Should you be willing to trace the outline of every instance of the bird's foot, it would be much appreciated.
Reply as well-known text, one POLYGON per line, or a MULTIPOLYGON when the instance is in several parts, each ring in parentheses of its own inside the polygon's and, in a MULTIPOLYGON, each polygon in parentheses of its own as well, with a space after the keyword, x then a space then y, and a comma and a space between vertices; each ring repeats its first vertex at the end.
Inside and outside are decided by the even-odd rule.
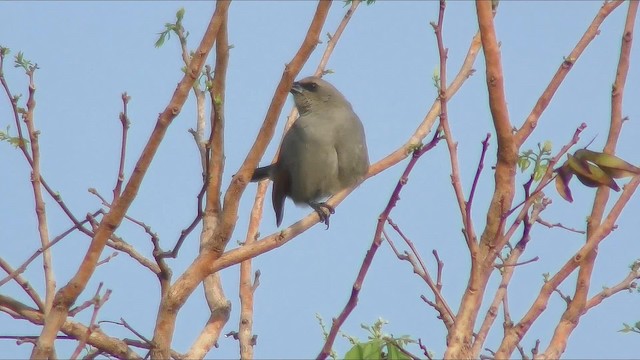
POLYGON ((325 224, 327 230, 329 227, 329 221, 330 215, 331 215, 335 213, 335 209, 331 206, 323 202, 321 203, 310 202, 309 205, 315 210, 319 217, 321 222, 325 224))

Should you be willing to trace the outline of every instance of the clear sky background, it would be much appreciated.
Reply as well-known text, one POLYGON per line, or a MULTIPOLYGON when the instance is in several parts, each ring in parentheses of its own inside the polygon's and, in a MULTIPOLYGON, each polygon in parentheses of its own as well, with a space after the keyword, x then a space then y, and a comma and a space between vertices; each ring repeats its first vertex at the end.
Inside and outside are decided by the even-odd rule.
MULTIPOLYGON (((121 92, 131 95, 129 145, 126 171, 128 175, 182 75, 178 42, 175 36, 159 50, 153 46, 158 34, 182 6, 186 9, 184 25, 189 31, 189 48, 195 49, 214 9, 213 2, 0 2, 0 44, 38 63, 36 125, 41 130, 42 174, 79 218, 101 207, 98 199, 85 190, 92 186, 109 199, 116 177, 120 143, 121 92)), ((342 310, 374 231, 376 223, 407 160, 366 182, 338 208, 327 231, 319 224, 284 246, 255 259, 252 265, 263 273, 255 297, 254 333, 258 336, 255 358, 314 358, 324 342, 315 314, 320 314, 327 323, 342 310)), ((423 118, 437 95, 431 79, 439 61, 431 21, 437 20, 438 2, 414 1, 382 1, 358 8, 327 67, 336 73, 325 77, 346 95, 365 125, 371 161, 379 160, 403 144, 423 118)), ((232 45, 227 81, 225 189, 254 140, 283 69, 301 43, 317 3, 309 1, 235 1, 230 7, 229 38, 232 45)), ((536 2, 502 1, 495 21, 501 46, 511 123, 519 127, 561 62, 568 55, 601 6, 601 1, 536 2)), ((445 264, 443 294, 455 311, 467 282, 470 263, 451 186, 448 155, 444 141, 418 163, 392 216, 419 249, 432 272, 436 268, 430 251, 436 248, 445 264)), ((601 150, 608 132, 611 85, 614 79, 627 5, 620 6, 604 23, 601 32, 572 69, 525 148, 535 148, 537 142, 552 140, 555 154, 583 121, 588 124, 579 146, 596 137, 590 149, 601 150)), ((151 226, 169 249, 195 214, 196 196, 201 186, 200 160, 188 129, 195 127, 195 102, 191 98, 171 127, 128 214, 151 226)), ((445 331, 434 310, 422 302, 420 295, 432 296, 424 283, 383 243, 362 289, 359 304, 341 330, 365 340, 360 323, 372 324, 379 316, 389 321, 386 332, 418 338, 438 357, 445 349, 445 331)), ((39 246, 28 165, 19 151, 0 143, 0 255, 17 267, 39 246)), ((114 293, 100 312, 100 319, 116 321, 121 317, 150 339, 157 311, 159 289, 156 277, 123 254, 99 267, 79 302, 90 298, 101 280, 114 293)), ((640 295, 620 293, 583 316, 569 343, 564 358, 638 358, 638 334, 619 334, 623 322, 640 321, 640 295)), ((468 195, 485 133, 492 132, 482 54, 474 64, 477 71, 449 103, 449 118, 459 149, 463 187, 468 195)), ((538 256, 541 260, 518 268, 509 289, 511 315, 516 322, 527 311, 543 283, 543 273, 555 273, 584 242, 584 235, 537 226, 522 261, 538 256)), ((640 205, 636 194, 619 220, 618 227, 601 246, 592 281, 592 294, 621 281, 640 254, 640 240, 637 229, 640 205)), ((473 1, 449 2, 445 18, 445 44, 449 49, 449 78, 457 72, 477 27, 473 1)), ((640 164, 640 101, 639 51, 636 40, 625 94, 624 113, 632 120, 625 123, 617 154, 631 163, 640 164)), ((564 202, 551 186, 546 193, 554 202, 542 215, 546 221, 583 229, 596 190, 583 188, 575 180, 572 184, 574 203, 564 202)), ((179 314, 173 348, 184 353, 210 314, 201 290, 196 291, 179 314)), ((90 240, 76 233, 54 247, 53 256, 58 286, 63 286, 76 271, 90 240)), ((547 309, 520 344, 529 351, 538 338, 544 350, 566 303, 554 294, 547 309)), ((480 233, 492 189, 495 142, 493 138, 475 202, 474 221, 480 233)), ((239 305, 237 292, 239 266, 222 270, 223 284, 234 308, 224 333, 238 329, 239 305)), ((197 229, 187 240, 178 259, 169 261, 176 279, 197 254, 197 229)), ((251 184, 242 199, 238 224, 229 247, 243 239, 256 186, 251 184)), ((151 242, 141 229, 127 222, 116 233, 150 256, 151 242)), ((0 313, 0 334, 38 335, 40 329, 0 313)), ((71 226, 52 199, 47 198, 50 231, 53 237, 71 226)), ((29 357, 31 346, 0 339, 0 359, 29 357)), ((26 94, 26 77, 8 61, 4 70, 14 92, 26 94)), ((210 358, 237 358, 237 341, 222 337, 210 358)), ((333 32, 347 9, 335 3, 322 33, 333 32)), ((283 227, 310 213, 287 201, 283 227)), ((43 290, 42 269, 38 261, 24 274, 36 289, 43 290)), ((7 99, 0 100, 0 127, 15 129, 7 99)), ((274 214, 269 203, 260 229, 263 236, 276 231, 274 214)), ((500 317, 485 346, 495 350, 503 334, 500 317)), ((325 44, 320 44, 299 77, 314 72, 325 44)), ((114 337, 136 337, 116 325, 102 324, 103 331, 114 337)), ((7 283, 0 292, 30 303, 20 288, 7 283)), ((58 341, 58 356, 70 356, 75 343, 58 341)), ((340 337, 334 347, 341 356, 351 346, 340 337)), ((277 138, 293 102, 289 99, 280 119, 277 138)), ((484 300, 491 300, 498 280, 495 275, 484 300)), ((276 149, 272 143, 261 163, 269 162, 276 149)), ((560 288, 568 295, 574 292, 570 281, 560 288)), ((88 324, 89 309, 75 319, 88 324)), ((519 175, 518 182, 525 183, 528 175, 519 175)), ((516 203, 524 196, 520 187, 516 203)), ((619 195, 612 193, 611 205, 619 195)))

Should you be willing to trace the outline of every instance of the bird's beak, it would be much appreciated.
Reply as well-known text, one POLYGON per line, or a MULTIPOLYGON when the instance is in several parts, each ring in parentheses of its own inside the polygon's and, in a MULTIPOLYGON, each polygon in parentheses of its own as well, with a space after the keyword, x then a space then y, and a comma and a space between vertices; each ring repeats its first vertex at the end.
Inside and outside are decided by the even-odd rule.
POLYGON ((302 93, 303 89, 299 82, 294 82, 291 87, 290 92, 293 94, 297 94, 302 93))

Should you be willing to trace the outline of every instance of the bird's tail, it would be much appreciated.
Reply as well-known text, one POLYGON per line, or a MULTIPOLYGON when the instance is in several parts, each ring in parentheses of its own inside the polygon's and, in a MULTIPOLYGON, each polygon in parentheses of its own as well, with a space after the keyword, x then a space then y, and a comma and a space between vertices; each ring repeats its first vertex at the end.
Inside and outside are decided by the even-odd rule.
POLYGON ((252 182, 256 182, 270 177, 271 172, 272 168, 272 165, 267 165, 269 166, 260 167, 256 169, 255 170, 250 181, 252 182))

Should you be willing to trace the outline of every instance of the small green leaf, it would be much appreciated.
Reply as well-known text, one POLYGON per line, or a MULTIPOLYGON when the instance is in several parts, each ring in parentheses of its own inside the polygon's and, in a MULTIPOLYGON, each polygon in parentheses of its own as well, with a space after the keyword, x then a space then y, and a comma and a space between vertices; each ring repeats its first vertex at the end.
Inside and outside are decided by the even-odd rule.
POLYGON ((382 357, 382 349, 383 343, 380 339, 376 339, 364 344, 363 350, 363 359, 372 360, 380 360, 382 357))
POLYGON ((364 359, 364 355, 363 357, 364 351, 364 345, 362 344, 355 344, 345 355, 345 360, 359 360, 364 359))
POLYGON ((388 360, 410 360, 411 358, 401 351, 398 346, 390 342, 388 343, 387 344, 387 356, 388 360))
POLYGON ((185 13, 185 10, 186 9, 182 8, 177 11, 176 16, 177 22, 181 22, 183 18, 185 13))

